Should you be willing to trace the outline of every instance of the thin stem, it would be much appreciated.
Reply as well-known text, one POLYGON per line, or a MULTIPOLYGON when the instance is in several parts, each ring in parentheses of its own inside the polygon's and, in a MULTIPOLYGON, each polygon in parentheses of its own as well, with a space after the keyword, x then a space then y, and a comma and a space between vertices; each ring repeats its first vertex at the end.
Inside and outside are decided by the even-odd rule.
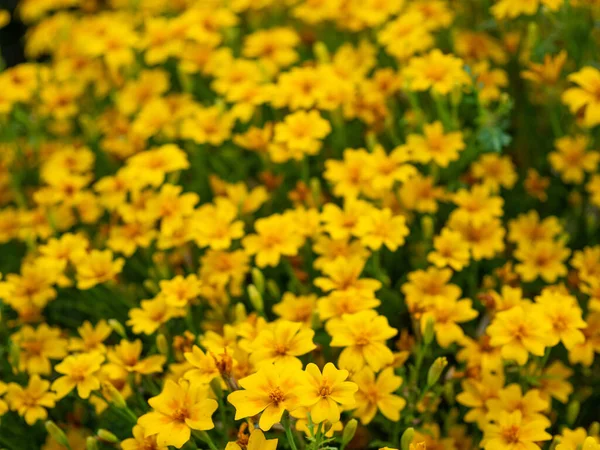
POLYGON ((194 430, 192 430, 192 434, 195 438, 200 440, 204 442, 208 445, 211 450, 218 450, 217 446, 214 443, 206 431, 194 430))
POLYGON ((284 413, 282 424, 285 430, 287 439, 290 446, 292 450, 298 450, 294 439, 290 424, 289 414, 288 413, 284 413))

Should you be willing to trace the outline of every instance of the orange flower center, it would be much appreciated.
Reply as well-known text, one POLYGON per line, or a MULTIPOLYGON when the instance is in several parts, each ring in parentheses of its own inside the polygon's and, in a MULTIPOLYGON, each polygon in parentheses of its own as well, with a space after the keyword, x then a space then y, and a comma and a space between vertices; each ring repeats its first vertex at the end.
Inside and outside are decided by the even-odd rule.
POLYGON ((272 402, 276 406, 278 406, 285 398, 284 394, 279 387, 275 387, 270 393, 269 396, 272 402))
POLYGON ((358 336, 357 336, 355 340, 355 345, 360 346, 364 346, 369 344, 370 342, 370 340, 368 336, 363 334, 358 336))
POLYGON ((284 344, 276 344, 274 348, 274 352, 278 355, 280 355, 282 356, 287 354, 288 349, 286 345, 284 344))
POLYGON ((330 394, 331 396, 331 390, 329 387, 329 386, 324 385, 320 387, 319 392, 319 396, 323 397, 324 398, 329 396, 330 394))
POLYGON ((186 418, 190 417, 189 416, 189 413, 187 409, 188 408, 182 407, 176 409, 172 416, 172 418, 176 421, 180 422, 184 422, 186 418))
POLYGON ((35 355, 40 355, 42 352, 43 345, 41 341, 28 341, 22 343, 22 348, 23 348, 29 353, 35 355))
POLYGON ((519 434, 520 430, 518 426, 516 425, 511 425, 511 426, 502 430, 502 435, 504 439, 507 443, 515 443, 519 442, 519 434))

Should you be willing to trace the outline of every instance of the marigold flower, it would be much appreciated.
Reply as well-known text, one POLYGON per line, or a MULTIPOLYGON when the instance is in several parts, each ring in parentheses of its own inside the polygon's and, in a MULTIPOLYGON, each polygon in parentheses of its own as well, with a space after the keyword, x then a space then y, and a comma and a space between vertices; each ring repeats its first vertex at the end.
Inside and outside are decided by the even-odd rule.
POLYGON ((180 449, 190 438, 191 430, 209 430, 215 427, 211 417, 219 405, 216 401, 207 397, 207 390, 201 385, 195 385, 182 380, 179 384, 167 379, 160 394, 148 400, 149 405, 153 408, 153 411, 145 414, 138 419, 138 423, 144 430, 144 438, 156 435, 156 442, 158 446, 173 446, 180 449))
POLYGON ((516 361, 520 365, 524 365, 527 361, 530 353, 537 356, 543 356, 545 349, 549 344, 551 326, 547 321, 524 306, 517 306, 509 310, 498 313, 486 331, 491 338, 490 345, 495 346, 500 346, 502 350, 502 355, 504 359, 516 361))
POLYGON ((17 411, 20 416, 24 417, 27 424, 32 426, 36 421, 46 419, 48 415, 46 408, 54 408, 56 396, 53 392, 49 392, 50 382, 39 378, 39 375, 35 374, 29 380, 27 387, 24 388, 16 383, 9 383, 5 397, 11 409, 17 411))
POLYGON ((372 369, 368 367, 364 367, 351 378, 358 386, 358 390, 355 395, 357 408, 353 413, 365 425, 371 422, 378 410, 388 419, 395 422, 400 419, 400 412, 406 406, 406 401, 401 397, 394 394, 399 388, 403 381, 401 377, 395 375, 393 369, 389 367, 385 369, 376 377, 372 369))
POLYGON ((244 389, 233 392, 228 395, 227 399, 236 409, 236 420, 246 417, 252 417, 262 412, 259 421, 259 425, 262 430, 267 431, 276 423, 280 421, 285 410, 291 411, 299 406, 299 398, 295 392, 298 378, 298 371, 286 365, 282 365, 277 368, 270 364, 266 364, 253 374, 238 381, 239 385, 244 389))
POLYGON ((56 394, 59 399, 64 397, 76 387, 79 397, 86 399, 89 397, 91 392, 100 388, 100 382, 97 375, 105 358, 100 353, 83 353, 76 355, 68 356, 60 363, 55 366, 55 370, 59 373, 64 375, 52 382, 52 389, 56 394))
POLYGON ((339 421, 340 417, 340 405, 347 408, 355 404, 354 395, 358 388, 356 384, 349 381, 345 381, 349 373, 345 370, 339 370, 331 363, 327 363, 321 372, 315 364, 311 363, 306 366, 305 373, 305 379, 302 387, 298 388, 297 393, 300 400, 300 405, 307 407, 311 414, 311 418, 316 424, 326 420, 333 424, 339 421))
POLYGON ((326 330, 332 336, 331 347, 344 347, 339 359, 339 366, 354 371, 358 370, 366 364, 374 370, 379 370, 393 361, 393 355, 390 349, 385 345, 385 341, 397 335, 397 330, 389 326, 386 317, 378 315, 375 311, 368 310, 352 314, 345 314, 339 319, 329 321, 326 326, 326 330))

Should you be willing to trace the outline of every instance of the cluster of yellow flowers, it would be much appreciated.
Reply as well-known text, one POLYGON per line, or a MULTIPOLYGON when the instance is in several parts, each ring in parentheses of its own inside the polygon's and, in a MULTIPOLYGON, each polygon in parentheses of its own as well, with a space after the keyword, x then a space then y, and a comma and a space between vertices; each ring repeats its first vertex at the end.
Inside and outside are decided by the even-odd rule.
POLYGON ((228 450, 350 450, 354 449, 449 450, 600 450, 600 150, 600 69, 598 34, 600 1, 590 0, 21 0, 16 11, 0 11, 0 28, 16 18, 28 25, 24 46, 28 61, 0 71, 0 448, 11 450, 165 450, 169 448, 228 450))

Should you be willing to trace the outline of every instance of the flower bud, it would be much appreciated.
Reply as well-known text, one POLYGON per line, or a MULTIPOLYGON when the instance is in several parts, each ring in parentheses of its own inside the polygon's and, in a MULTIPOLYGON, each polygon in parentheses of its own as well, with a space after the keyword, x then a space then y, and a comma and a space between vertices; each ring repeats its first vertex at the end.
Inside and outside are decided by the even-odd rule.
POLYGON ((278 285, 277 284, 274 280, 271 279, 267 281, 267 290, 271 296, 277 299, 281 298, 281 292, 278 285))
POLYGON ((20 361, 20 350, 19 346, 11 342, 10 345, 9 353, 8 358, 9 362, 12 367, 15 374, 18 372, 18 369, 20 361))
POLYGON ((415 434, 415 429, 411 427, 406 429, 402 435, 401 440, 401 450, 409 450, 415 434))
POLYGON ((423 334, 423 340, 425 344, 426 345, 430 345, 432 342, 435 335, 434 330, 434 320, 432 317, 428 317, 423 334))
POLYGON ((58 427, 53 421, 47 421, 45 424, 45 428, 48 433, 58 444, 63 446, 67 448, 71 448, 69 443, 66 435, 63 430, 58 427))
POLYGON ((88 437, 86 440, 86 450, 98 450, 98 448, 97 439, 94 437, 88 437))
POLYGON ((256 311, 260 313, 263 311, 264 307, 263 297, 262 296, 254 284, 250 284, 248 287, 248 293, 250 301, 256 311))
POLYGON ((600 433, 600 424, 597 420, 590 425, 590 426, 588 430, 588 435, 591 436, 598 436, 600 433))
POLYGON ((357 427, 358 423, 356 419, 350 419, 344 428, 342 436, 342 447, 345 447, 353 438, 356 432, 357 427))
POLYGON ((434 232, 434 222, 431 216, 423 216, 421 220, 421 227, 424 241, 429 241, 432 239, 434 232))
POLYGON ((235 306, 235 319, 236 323, 242 322, 247 318, 247 314, 244 303, 236 303, 235 306))
POLYGON ((153 294, 157 294, 160 290, 158 285, 155 280, 147 279, 142 283, 144 288, 148 291, 153 294))
POLYGON ((558 445, 560 444, 561 440, 559 436, 555 436, 550 445, 549 450, 555 450, 558 445))
POLYGON ((216 397, 219 398, 223 397, 223 390, 221 386, 222 379, 221 381, 220 377, 215 377, 217 378, 212 379, 210 383, 210 386, 216 397))
POLYGON ((168 355, 169 353, 169 345, 167 340, 164 334, 160 332, 157 336, 156 340, 156 344, 159 352, 163 355, 168 355))
POLYGON ((98 438, 103 441, 109 443, 115 444, 120 442, 118 438, 111 432, 105 429, 99 429, 97 433, 98 438))
POLYGON ((126 402, 123 396, 118 390, 111 382, 106 381, 102 383, 102 392, 105 398, 109 403, 117 408, 122 409, 127 408, 126 402))
POLYGON ((427 385, 430 387, 436 384, 440 377, 443 371, 448 364, 448 361, 446 357, 438 357, 433 363, 429 369, 427 376, 427 385))
POLYGON ((265 286, 265 281, 264 276, 261 271, 257 268, 253 268, 251 272, 252 280, 253 283, 256 287, 258 291, 261 295, 264 294, 265 286))
POLYGON ((313 51, 316 57, 317 61, 323 64, 329 63, 331 61, 331 57, 328 49, 325 43, 318 41, 313 46, 313 51))
POLYGON ((579 414, 580 410, 580 402, 576 400, 570 402, 567 407, 566 417, 566 421, 569 426, 572 426, 575 422, 579 414))
POLYGON ((125 329, 122 324, 115 319, 109 319, 108 322, 109 326, 121 337, 125 339, 127 338, 125 329))
POLYGON ((322 191, 321 184, 319 179, 315 177, 314 177, 310 179, 310 188, 313 199, 314 205, 318 207, 321 203, 322 191))

